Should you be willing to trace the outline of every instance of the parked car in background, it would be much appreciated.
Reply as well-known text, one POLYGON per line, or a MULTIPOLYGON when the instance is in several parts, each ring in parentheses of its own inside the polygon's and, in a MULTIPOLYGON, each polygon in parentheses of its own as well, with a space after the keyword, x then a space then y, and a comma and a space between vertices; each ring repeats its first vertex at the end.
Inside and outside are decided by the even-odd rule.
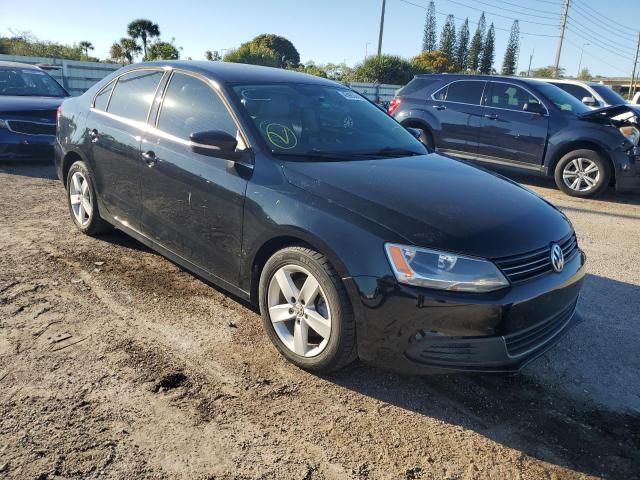
POLYGON ((266 333, 282 355, 298 366, 318 373, 342 367, 357 357, 406 372, 516 370, 544 352, 581 318, 575 308, 585 271, 585 259, 568 218, 547 202, 515 183, 461 161, 429 152, 411 133, 362 96, 334 81, 286 70, 221 62, 170 61, 137 63, 111 75, 80 96, 66 100, 61 107, 55 157, 58 175, 65 185, 71 219, 82 232, 92 235, 117 227, 186 268, 260 307, 266 333))
POLYGON ((633 98, 630 103, 635 104, 640 104, 640 92, 636 92, 633 97, 633 98))
POLYGON ((391 101, 388 112, 404 126, 421 129, 421 141, 429 147, 454 156, 491 165, 501 165, 554 176, 557 186, 566 194, 582 197, 596 196, 613 183, 618 190, 640 189, 640 158, 638 121, 640 109, 627 104, 593 110, 558 87, 542 81, 512 77, 457 75, 418 75, 391 101), (620 115, 628 113, 630 118, 619 120, 620 115))
POLYGON ((536 79, 554 85, 568 93, 589 107, 593 109, 624 104, 629 103, 622 96, 608 86, 592 81, 584 81, 572 79, 536 79))
POLYGON ((56 130, 56 112, 63 99, 69 96, 66 90, 54 79, 39 67, 21 63, 0 61, 0 159, 44 159, 53 160, 53 146, 56 130))

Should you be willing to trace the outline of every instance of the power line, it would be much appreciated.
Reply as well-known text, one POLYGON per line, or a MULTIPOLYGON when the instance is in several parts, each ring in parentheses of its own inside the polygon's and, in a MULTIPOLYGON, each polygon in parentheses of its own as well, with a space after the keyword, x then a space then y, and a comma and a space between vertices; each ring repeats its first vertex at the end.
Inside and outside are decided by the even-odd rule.
MULTIPOLYGON (((451 3, 468 8, 479 11, 499 17, 511 20, 519 20, 520 23, 526 23, 544 26, 557 27, 557 25, 553 24, 524 20, 499 14, 499 13, 492 12, 479 8, 474 7, 454 0, 445 0, 450 3, 451 3)), ((478 0, 473 0, 479 3, 483 3, 478 0)))
MULTIPOLYGON (((540 13, 543 13, 555 16, 557 16, 558 12, 554 12, 547 10, 541 10, 528 7, 524 7, 519 4, 506 1, 507 0, 490 0, 499 3, 517 7, 522 9, 526 9, 528 11, 532 11, 540 13)), ((499 6, 491 5, 497 7, 495 8, 500 8, 499 6)), ((517 13, 525 14, 527 13, 518 12, 517 13)), ((558 5, 559 7, 562 5, 558 5)))
MULTIPOLYGON (((542 34, 527 32, 520 31, 520 35, 527 36, 542 37, 553 38, 557 38, 557 35, 542 34)), ((408 0, 399 0, 400 2, 414 6, 422 9, 427 11, 427 7, 420 5, 408 0)), ((499 31, 511 32, 511 28, 504 28, 498 27, 494 25, 494 28, 499 31)), ((463 22, 469 18, 463 18, 455 16, 453 17, 457 20, 463 22)), ((437 11, 436 10, 436 14, 446 17, 449 15, 443 12, 437 11)))
MULTIPOLYGON (((591 54, 589 54, 590 56, 604 64, 620 72, 627 73, 627 72, 619 68, 619 67, 609 63, 601 58, 595 55, 591 54)), ((570 44, 577 48, 582 48, 577 44, 565 37, 565 41, 570 44)))
POLYGON ((574 25, 582 31, 587 35, 594 37, 594 41, 599 42, 615 50, 623 50, 629 52, 630 55, 634 50, 633 48, 621 45, 618 43, 614 43, 608 40, 604 40, 601 36, 602 34, 595 32, 592 33, 592 27, 585 25, 578 21, 573 17, 569 15, 569 24, 574 25))
POLYGON ((557 18, 557 15, 552 16, 546 15, 538 15, 526 12, 517 11, 507 8, 494 5, 481 0, 474 0, 474 3, 478 3, 492 7, 499 8, 503 11, 508 12, 515 13, 521 15, 526 15, 529 17, 533 17, 545 19, 554 20, 557 18))
MULTIPOLYGON (((591 15, 595 14, 599 17, 607 20, 618 26, 637 33, 637 29, 635 28, 623 25, 620 24, 619 21, 606 16, 596 10, 585 2, 582 2, 582 0, 580 0, 579 4, 580 4, 585 8, 590 10, 594 13, 590 14, 591 15)), ((576 0, 574 0, 575 3, 576 0)), ((542 0, 537 0, 540 1, 542 0)))
POLYGON ((600 28, 608 32, 609 35, 613 34, 618 37, 623 36, 629 41, 633 40, 635 43, 635 35, 619 31, 614 28, 609 26, 607 22, 598 22, 593 19, 593 14, 586 12, 586 10, 582 10, 582 6, 573 4, 572 14, 569 18, 573 18, 573 14, 579 15, 581 19, 583 19, 588 22, 592 25, 600 28))
POLYGON ((626 55, 619 53, 614 49, 617 47, 607 44, 603 43, 602 45, 598 44, 601 40, 589 34, 583 32, 572 27, 571 28, 567 27, 567 29, 580 37, 584 40, 594 42, 592 45, 599 48, 604 51, 612 55, 617 56, 621 58, 627 59, 633 54, 630 52, 626 55))

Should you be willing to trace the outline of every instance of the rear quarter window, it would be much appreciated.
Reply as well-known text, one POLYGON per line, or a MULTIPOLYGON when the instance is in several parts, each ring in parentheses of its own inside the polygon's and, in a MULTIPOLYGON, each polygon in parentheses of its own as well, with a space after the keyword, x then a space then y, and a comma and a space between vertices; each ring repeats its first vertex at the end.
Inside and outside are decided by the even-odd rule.
POLYGON ((124 75, 120 77, 114 87, 108 107, 108 112, 117 115, 136 121, 146 121, 147 114, 153 100, 156 89, 163 75, 164 71, 154 70, 138 70, 124 75))
POLYGON ((440 81, 439 79, 421 78, 415 78, 404 87, 398 91, 398 96, 422 97, 426 98, 428 95, 440 81))

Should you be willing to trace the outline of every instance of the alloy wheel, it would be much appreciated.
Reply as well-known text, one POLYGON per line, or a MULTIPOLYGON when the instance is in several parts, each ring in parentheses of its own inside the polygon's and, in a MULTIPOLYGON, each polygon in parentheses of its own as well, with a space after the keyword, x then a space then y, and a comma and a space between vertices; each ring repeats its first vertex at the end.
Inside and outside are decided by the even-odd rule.
POLYGON ((88 181, 81 172, 76 172, 72 175, 69 190, 69 197, 74 217, 81 227, 85 227, 90 222, 93 211, 93 203, 89 186, 88 181))
POLYGON ((599 183, 601 172, 597 164, 589 159, 581 157, 574 159, 566 164, 562 174, 565 185, 572 190, 580 192, 587 192, 595 188, 599 183))
POLYGON ((317 279, 307 270, 299 265, 289 264, 278 269, 271 279, 268 289, 268 306, 269 316, 273 327, 278 337, 287 348, 296 354, 305 357, 313 357, 319 354, 326 348, 331 332, 331 315, 326 296, 317 279))

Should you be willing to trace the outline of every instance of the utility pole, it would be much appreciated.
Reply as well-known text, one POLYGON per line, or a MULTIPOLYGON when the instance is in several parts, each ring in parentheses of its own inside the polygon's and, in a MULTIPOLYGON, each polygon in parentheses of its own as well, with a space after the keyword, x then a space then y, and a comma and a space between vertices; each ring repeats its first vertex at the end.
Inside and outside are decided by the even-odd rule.
POLYGON ((535 49, 531 52, 530 56, 527 73, 527 77, 531 76, 530 75, 532 62, 534 55, 535 49))
POLYGON ((584 47, 590 45, 589 43, 585 43, 582 45, 581 52, 578 66, 577 75, 578 76, 580 75, 583 56, 584 51, 584 47))
POLYGON ((570 0, 563 0, 563 9, 560 22, 560 29, 558 41, 555 58, 554 69, 554 77, 558 77, 561 52, 564 36, 566 24, 567 20, 570 0))
POLYGON ((630 85, 629 90, 629 94, 628 99, 631 100, 635 92, 636 84, 635 79, 639 53, 640 49, 640 31, 638 34, 638 39, 636 49, 633 66, 630 85))
POLYGON ((377 54, 378 58, 381 56, 382 48, 383 31, 384 25, 384 18, 385 12, 386 0, 382 0, 382 5, 380 23, 379 35, 378 46, 377 54))

